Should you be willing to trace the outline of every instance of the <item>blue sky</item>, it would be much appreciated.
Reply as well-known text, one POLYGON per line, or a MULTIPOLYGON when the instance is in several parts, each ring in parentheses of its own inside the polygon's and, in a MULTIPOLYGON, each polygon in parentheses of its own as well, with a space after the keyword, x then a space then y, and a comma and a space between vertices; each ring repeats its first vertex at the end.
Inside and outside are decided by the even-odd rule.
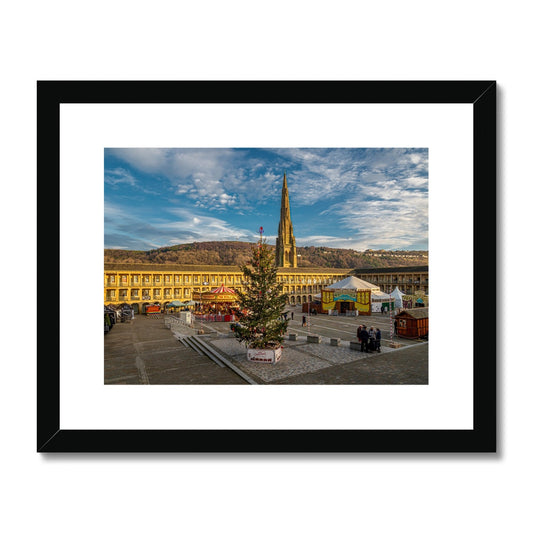
POLYGON ((287 173, 292 221, 297 246, 322 246, 353 249, 428 250, 428 150, 424 148, 363 149, 341 148, 219 148, 107 148, 104 155, 105 171, 105 248, 144 250, 192 242, 226 240, 256 242, 262 225, 268 243, 275 244, 279 219, 283 172, 287 173))

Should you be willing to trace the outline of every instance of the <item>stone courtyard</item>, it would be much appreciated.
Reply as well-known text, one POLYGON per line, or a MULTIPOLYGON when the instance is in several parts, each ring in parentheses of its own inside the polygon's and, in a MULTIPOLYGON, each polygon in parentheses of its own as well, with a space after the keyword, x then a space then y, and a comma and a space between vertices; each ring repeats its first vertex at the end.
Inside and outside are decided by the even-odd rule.
POLYGON ((247 361, 245 346, 237 342, 230 330, 230 324, 222 322, 194 323, 189 326, 163 314, 157 317, 137 316, 130 322, 116 324, 105 337, 104 347, 105 369, 105 384, 247 384, 244 380, 228 368, 222 368, 206 356, 199 353, 180 342, 179 337, 197 335, 218 353, 259 384, 428 384, 428 342, 389 338, 389 320, 387 316, 357 317, 346 317, 322 315, 308 317, 306 326, 302 327, 302 313, 293 311, 294 320, 290 320, 288 332, 294 340, 284 339, 282 359, 274 365, 247 361), (357 324, 369 325, 382 329, 382 352, 363 353, 354 343, 357 324), (320 343, 308 343, 308 336, 319 337, 320 343), (331 346, 330 338, 339 339, 339 346, 331 346))

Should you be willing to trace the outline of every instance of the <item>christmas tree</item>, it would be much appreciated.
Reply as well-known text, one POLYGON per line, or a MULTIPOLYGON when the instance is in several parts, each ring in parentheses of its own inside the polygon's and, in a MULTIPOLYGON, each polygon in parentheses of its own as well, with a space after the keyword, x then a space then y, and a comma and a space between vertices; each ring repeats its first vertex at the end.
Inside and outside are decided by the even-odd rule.
POLYGON ((263 238, 263 228, 260 227, 260 238, 257 244, 252 246, 252 259, 245 265, 241 267, 244 277, 244 290, 236 290, 240 307, 238 314, 239 322, 234 329, 235 335, 239 342, 244 342, 248 348, 262 348, 275 349, 279 347, 289 324, 282 316, 287 299, 282 290, 282 283, 277 282, 277 270, 274 252, 265 246, 266 242, 263 238))

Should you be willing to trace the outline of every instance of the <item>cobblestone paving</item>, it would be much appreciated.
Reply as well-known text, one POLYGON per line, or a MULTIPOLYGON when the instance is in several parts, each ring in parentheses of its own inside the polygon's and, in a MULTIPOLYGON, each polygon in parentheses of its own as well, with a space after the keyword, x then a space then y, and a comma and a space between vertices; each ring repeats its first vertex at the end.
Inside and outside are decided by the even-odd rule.
POLYGON ((150 384, 154 385, 225 384, 247 384, 244 380, 228 368, 221 368, 208 358, 185 346, 175 336, 179 334, 195 335, 197 331, 182 325, 176 326, 173 331, 166 327, 163 319, 140 316, 128 323, 117 323, 104 338, 104 384, 111 385, 150 384))
POLYGON ((333 365, 321 370, 284 378, 279 380, 275 384, 335 384, 344 385, 348 384, 381 385, 428 385, 428 344, 426 343, 383 354, 378 354, 349 363, 338 365, 333 365))
POLYGON ((228 338, 226 339, 216 339, 209 341, 213 346, 218 349, 243 371, 247 374, 253 377, 258 378, 266 383, 293 376, 303 373, 311 372, 329 366, 328 362, 312 356, 296 349, 284 348, 282 358, 278 363, 274 364, 251 362, 247 360, 246 348, 233 339, 228 338))
POLYGON ((259 379, 266 383, 279 382, 303 374, 312 374, 319 370, 376 356, 381 354, 375 353, 368 353, 350 349, 349 342, 342 343, 341 346, 332 346, 322 343, 316 344, 305 341, 285 341, 281 360, 275 364, 266 364, 248 361, 246 357, 246 348, 236 340, 229 338, 216 338, 209 341, 212 345, 241 369, 249 375, 259 379))
MULTIPOLYGON (((247 361, 246 347, 238 342, 229 331, 229 324, 202 325, 196 323, 193 328, 175 321, 170 322, 163 317, 157 319, 140 316, 130 323, 118 324, 105 336, 104 349, 105 384, 245 384, 244 380, 227 368, 220 368, 208 358, 197 353, 179 342, 179 336, 198 335, 198 330, 203 329, 205 333, 200 336, 222 355, 259 383, 268 384, 428 384, 428 343, 401 340, 400 349, 389 348, 387 341, 382 342, 382 353, 363 353, 349 348, 353 333, 341 334, 342 339, 339 346, 330 346, 330 337, 322 335, 322 343, 308 343, 306 332, 298 332, 297 341, 285 340, 283 353, 280 361, 274 365, 247 361)), ((340 321, 332 325, 340 328, 344 324, 340 321)), ((331 320, 322 322, 331 326, 331 320)))

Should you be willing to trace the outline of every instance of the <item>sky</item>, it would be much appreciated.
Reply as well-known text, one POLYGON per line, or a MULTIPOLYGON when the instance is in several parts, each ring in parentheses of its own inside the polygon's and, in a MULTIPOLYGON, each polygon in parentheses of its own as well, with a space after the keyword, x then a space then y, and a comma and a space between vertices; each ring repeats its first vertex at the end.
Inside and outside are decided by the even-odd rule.
POLYGON ((193 242, 216 241, 233 241, 256 242, 262 226, 267 243, 275 245, 279 221, 283 175, 287 176, 293 230, 297 246, 321 246, 359 250, 428 250, 428 148, 176 148, 106 148, 104 154, 105 248, 143 250, 193 242))

